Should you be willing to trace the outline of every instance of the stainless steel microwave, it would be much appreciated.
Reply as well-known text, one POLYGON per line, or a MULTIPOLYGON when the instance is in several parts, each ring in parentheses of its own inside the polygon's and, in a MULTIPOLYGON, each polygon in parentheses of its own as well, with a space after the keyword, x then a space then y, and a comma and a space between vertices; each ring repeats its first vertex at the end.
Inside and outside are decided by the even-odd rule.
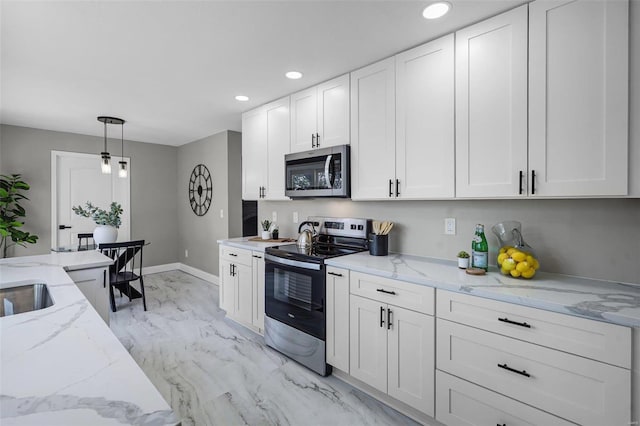
POLYGON ((350 149, 349 145, 336 146, 285 155, 285 195, 293 198, 316 197, 339 197, 346 198, 350 197, 350 149))

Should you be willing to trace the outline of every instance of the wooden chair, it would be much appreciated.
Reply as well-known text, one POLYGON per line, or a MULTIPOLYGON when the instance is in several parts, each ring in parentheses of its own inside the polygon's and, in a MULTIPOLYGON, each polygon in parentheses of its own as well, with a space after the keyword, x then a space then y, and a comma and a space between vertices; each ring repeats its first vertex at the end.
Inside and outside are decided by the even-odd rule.
POLYGON ((77 250, 80 251, 84 251, 91 250, 95 248, 95 242, 93 238, 93 234, 91 233, 79 233, 78 236, 78 246, 77 250))
POLYGON ((114 260, 114 264, 110 268, 110 300, 112 312, 116 312, 116 307, 113 289, 115 288, 119 290, 121 296, 126 295, 130 301, 138 298, 142 298, 144 311, 147 311, 144 285, 142 273, 142 260, 143 248, 145 244, 144 240, 131 241, 114 243, 104 243, 99 245, 99 251, 114 260), (140 280, 140 292, 129 284, 135 280, 140 280))

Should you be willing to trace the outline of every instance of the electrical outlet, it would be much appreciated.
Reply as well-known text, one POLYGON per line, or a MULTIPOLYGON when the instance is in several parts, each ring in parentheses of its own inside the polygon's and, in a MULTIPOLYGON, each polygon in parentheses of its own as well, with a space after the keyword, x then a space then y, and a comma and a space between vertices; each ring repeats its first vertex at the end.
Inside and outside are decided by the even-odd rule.
POLYGON ((188 258, 188 249, 185 249, 185 258, 188 258))
POLYGON ((224 218, 224 210, 222 209, 220 209, 220 218, 224 218))
POLYGON ((278 212, 274 211, 272 213, 272 222, 277 222, 277 213, 278 212))
POLYGON ((455 218, 445 218, 444 223, 445 221, 445 232, 444 230, 445 235, 455 235, 456 233, 456 222, 455 218))
POLYGON ((298 216, 298 212, 293 212, 293 223, 298 223, 299 218, 298 216))

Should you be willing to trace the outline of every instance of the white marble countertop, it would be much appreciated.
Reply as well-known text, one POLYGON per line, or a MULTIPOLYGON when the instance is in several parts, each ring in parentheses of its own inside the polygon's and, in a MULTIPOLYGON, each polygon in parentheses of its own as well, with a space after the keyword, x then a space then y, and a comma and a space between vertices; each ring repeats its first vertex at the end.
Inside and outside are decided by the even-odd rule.
POLYGON ((522 305, 634 327, 640 327, 640 285, 603 281, 539 272, 530 280, 512 278, 502 275, 494 266, 487 275, 473 276, 458 268, 456 263, 452 261, 392 253, 388 256, 372 256, 367 252, 327 259, 326 264, 333 266, 433 287, 522 305))
POLYGON ((254 237, 239 237, 235 238, 220 240, 216 240, 220 244, 255 251, 264 252, 267 247, 271 247, 281 245, 291 244, 295 243, 295 240, 290 242, 269 242, 253 241, 249 241, 250 238, 256 238, 254 237))
POLYGON ((21 284, 39 282, 47 285, 55 305, 44 309, 0 318, 0 422, 1 426, 20 425, 109 425, 122 424, 173 425, 180 422, 166 402, 63 269, 73 270, 110 265, 112 261, 96 251, 87 252, 63 253, 0 260, 0 288, 6 288, 21 284))

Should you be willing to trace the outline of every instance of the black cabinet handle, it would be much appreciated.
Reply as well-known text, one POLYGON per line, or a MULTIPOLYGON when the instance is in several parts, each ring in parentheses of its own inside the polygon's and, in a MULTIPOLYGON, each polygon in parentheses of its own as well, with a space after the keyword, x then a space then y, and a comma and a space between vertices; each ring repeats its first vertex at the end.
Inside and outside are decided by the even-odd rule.
POLYGON ((532 170, 532 181, 531 186, 532 190, 532 194, 535 194, 535 179, 536 175, 535 174, 535 170, 532 170))
POLYGON ((316 134, 316 147, 319 147, 320 146, 319 141, 320 140, 320 136, 317 132, 316 134))
POLYGON ((389 291, 382 289, 378 289, 375 291, 379 292, 386 293, 384 294, 396 295, 396 292, 394 291, 389 291))
POLYGON ((524 174, 522 170, 520 170, 519 173, 519 194, 520 196, 523 192, 523 178, 524 174))
POLYGON ((502 423, 504 424, 498 424, 495 426, 506 426, 506 423, 502 423))
POLYGON ((335 273, 330 271, 328 272, 327 273, 334 276, 343 277, 343 275, 338 273, 335 273))
POLYGON ((59 225, 59 230, 69 229, 73 227, 70 226, 64 225, 59 225))
POLYGON ((237 254, 233 253, 229 253, 229 256, 236 257, 237 257, 237 254))
POLYGON ((506 364, 497 364, 497 366, 503 369, 522 375, 526 377, 531 377, 531 375, 524 370, 520 371, 521 370, 517 370, 510 367, 505 363, 506 364))
POLYGON ((256 255, 252 255, 252 257, 260 259, 262 259, 262 256, 256 255))
POLYGON ((380 327, 384 328, 384 320, 383 318, 385 310, 384 307, 381 306, 380 309, 380 327))
POLYGON ((532 326, 525 322, 518 322, 510 320, 506 317, 502 318, 498 318, 499 321, 511 324, 521 326, 521 327, 532 328, 530 327, 532 326))
POLYGON ((106 288, 106 270, 103 270, 103 288, 106 288))
POLYGON ((316 147, 315 136, 316 135, 312 134, 312 147, 314 148, 316 147))
POLYGON ((400 182, 399 179, 396 179, 396 197, 399 197, 400 194, 399 189, 400 182))
POLYGON ((387 328, 388 330, 391 329, 392 323, 392 311, 389 309, 387 309, 387 328))
POLYGON ((393 196, 392 189, 393 183, 392 179, 389 179, 389 197, 392 197, 393 196))

